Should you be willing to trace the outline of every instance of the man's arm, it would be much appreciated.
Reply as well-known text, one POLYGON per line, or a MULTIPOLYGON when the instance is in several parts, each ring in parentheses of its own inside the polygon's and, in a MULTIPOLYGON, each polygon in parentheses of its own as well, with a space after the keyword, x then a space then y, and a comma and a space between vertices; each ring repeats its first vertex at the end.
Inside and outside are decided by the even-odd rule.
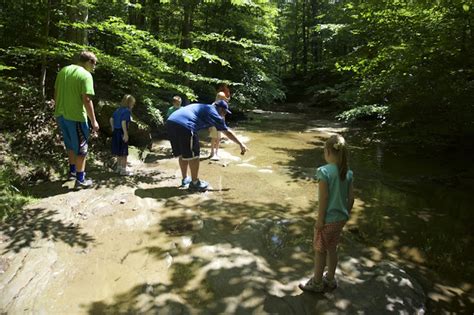
POLYGON ((241 155, 244 155, 247 150, 248 152, 248 150, 247 146, 240 141, 230 129, 229 129, 225 131, 222 131, 229 139, 239 145, 241 150, 241 155))
POLYGON ((99 126, 95 116, 94 108, 93 103, 91 99, 87 94, 82 94, 83 104, 86 110, 88 116, 91 122, 92 126, 92 130, 96 132, 99 130, 99 126))

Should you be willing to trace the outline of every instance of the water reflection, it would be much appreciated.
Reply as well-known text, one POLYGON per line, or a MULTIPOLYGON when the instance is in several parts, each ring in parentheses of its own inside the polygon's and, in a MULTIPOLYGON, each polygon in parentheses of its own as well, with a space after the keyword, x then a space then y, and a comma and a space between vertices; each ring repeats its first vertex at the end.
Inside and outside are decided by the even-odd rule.
MULTIPOLYGON (((245 123, 245 128, 252 140, 252 144, 269 143, 273 153, 259 152, 257 155, 276 156, 279 171, 286 172, 297 184, 312 178, 315 167, 324 164, 322 156, 324 142, 331 132, 340 132, 345 136, 350 146, 350 155, 351 167, 355 173, 355 180, 357 201, 353 217, 348 227, 361 242, 375 246, 387 254, 407 262, 412 262, 415 270, 428 267, 432 278, 443 278, 471 290, 474 276, 474 256, 473 247, 474 213, 471 208, 474 203, 474 169, 470 156, 452 149, 445 151, 431 151, 425 147, 404 145, 390 146, 383 142, 374 140, 371 130, 358 129, 352 130, 324 120, 314 120, 310 121, 293 116, 287 122, 267 116, 268 121, 260 120, 255 124, 251 120, 245 123)), ((258 166, 272 161, 259 157, 254 163, 258 166)), ((277 247, 281 241, 278 235, 274 235, 271 242, 277 247)))

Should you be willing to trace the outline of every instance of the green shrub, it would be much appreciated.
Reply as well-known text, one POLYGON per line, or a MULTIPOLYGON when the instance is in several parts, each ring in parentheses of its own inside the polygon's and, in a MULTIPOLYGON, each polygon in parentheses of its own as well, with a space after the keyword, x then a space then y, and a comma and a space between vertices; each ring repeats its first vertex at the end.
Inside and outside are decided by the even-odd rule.
POLYGON ((4 219, 8 216, 20 210, 24 205, 30 201, 30 198, 22 195, 18 188, 16 188, 14 180, 17 177, 14 172, 12 168, 4 166, 0 168, 0 220, 4 219))
POLYGON ((389 107, 382 105, 373 104, 371 105, 365 105, 354 108, 344 112, 336 116, 336 118, 343 121, 348 122, 359 120, 385 120, 387 116, 389 111, 389 107))

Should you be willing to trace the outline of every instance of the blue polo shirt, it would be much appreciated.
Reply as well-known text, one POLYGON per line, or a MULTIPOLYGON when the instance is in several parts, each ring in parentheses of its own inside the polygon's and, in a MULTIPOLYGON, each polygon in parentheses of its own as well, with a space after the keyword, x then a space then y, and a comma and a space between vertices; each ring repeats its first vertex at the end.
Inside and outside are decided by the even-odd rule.
POLYGON ((339 177, 339 171, 337 165, 333 164, 327 164, 317 169, 315 178, 319 181, 323 181, 327 182, 328 186, 329 199, 325 217, 325 223, 330 223, 334 222, 347 221, 349 218, 348 202, 349 188, 353 178, 353 172, 350 170, 347 171, 345 180, 341 181, 339 177))
POLYGON ((168 121, 174 122, 194 132, 211 127, 216 127, 216 129, 220 131, 224 131, 229 130, 227 126, 224 119, 220 116, 215 106, 207 104, 195 103, 180 108, 174 112, 169 116, 168 121))

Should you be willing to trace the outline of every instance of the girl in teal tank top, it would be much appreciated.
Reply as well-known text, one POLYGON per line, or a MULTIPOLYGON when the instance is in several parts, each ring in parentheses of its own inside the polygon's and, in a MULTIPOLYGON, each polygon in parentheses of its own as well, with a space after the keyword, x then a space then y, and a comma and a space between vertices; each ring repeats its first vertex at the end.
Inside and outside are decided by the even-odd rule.
POLYGON ((324 149, 324 156, 327 164, 317 169, 316 176, 318 183, 319 206, 317 222, 314 227, 314 231, 313 244, 315 252, 314 276, 307 283, 298 285, 302 290, 316 292, 322 292, 326 289, 334 289, 338 286, 335 277, 335 272, 337 264, 337 247, 342 230, 349 217, 354 202, 353 185, 353 172, 349 170, 347 157, 348 155, 346 142, 342 136, 338 135, 333 135, 326 141, 324 149), (323 275, 324 270, 326 266, 326 260, 328 264, 328 271, 323 275))

